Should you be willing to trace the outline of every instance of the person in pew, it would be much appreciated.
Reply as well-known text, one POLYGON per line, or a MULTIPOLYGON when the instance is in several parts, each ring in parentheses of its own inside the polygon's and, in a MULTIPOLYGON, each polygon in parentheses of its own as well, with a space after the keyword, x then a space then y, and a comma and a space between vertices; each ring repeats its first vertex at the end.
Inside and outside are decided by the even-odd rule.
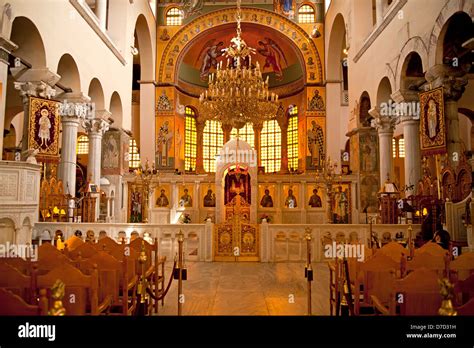
POLYGON ((99 232, 99 234, 98 239, 100 240, 106 237, 107 237, 107 232, 103 230, 99 232))
POLYGON ((434 242, 441 246, 443 249, 447 250, 449 249, 450 239, 450 234, 445 230, 441 228, 442 229, 438 229, 435 233, 432 242, 434 242))
POLYGON ((82 232, 80 230, 76 230, 74 234, 75 236, 81 239, 82 239, 82 232))
POLYGON ((86 233, 86 240, 85 240, 86 242, 95 243, 95 234, 93 230, 88 230, 86 233))
POLYGON ((130 242, 131 242, 136 239, 139 238, 139 233, 136 231, 132 231, 130 237, 130 242))

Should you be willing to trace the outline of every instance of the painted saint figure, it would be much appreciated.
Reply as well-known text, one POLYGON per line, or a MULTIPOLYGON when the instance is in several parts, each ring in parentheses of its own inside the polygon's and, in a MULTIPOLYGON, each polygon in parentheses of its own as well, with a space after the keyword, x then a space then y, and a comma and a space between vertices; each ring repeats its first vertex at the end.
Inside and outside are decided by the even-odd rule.
POLYGON ((186 187, 184 190, 184 193, 180 200, 180 207, 192 207, 192 197, 188 194, 189 191, 186 187))
POLYGON ((209 188, 205 197, 204 195, 203 206, 206 207, 215 207, 216 203, 216 197, 212 190, 210 189, 209 188))
POLYGON ((171 146, 172 136, 173 136, 173 132, 169 130, 169 122, 165 121, 163 125, 160 128, 157 140, 157 149, 159 164, 161 166, 166 167, 169 165, 168 160, 168 153, 171 146))
POLYGON ((311 123, 312 127, 308 132, 308 145, 311 156, 311 164, 316 167, 320 167, 321 162, 323 159, 323 155, 324 137, 322 127, 313 120, 311 123))
POLYGON ((273 207, 273 200, 268 189, 265 189, 264 194, 264 195, 261 200, 260 205, 263 207, 273 207))
POLYGON ((270 38, 266 38, 262 41, 258 41, 259 46, 257 49, 258 52, 265 57, 265 63, 263 69, 267 68, 267 67, 271 68, 275 75, 276 80, 283 80, 282 60, 287 64, 286 59, 283 52, 276 42, 270 38))
POLYGON ((39 146, 45 146, 47 147, 50 140, 50 135, 51 123, 49 119, 49 113, 47 109, 42 109, 40 113, 41 113, 41 116, 38 122, 39 123, 39 127, 38 136, 41 141, 41 145, 39 146))
POLYGON ((312 97, 309 101, 309 110, 312 111, 320 110, 324 110, 324 103, 323 99, 319 94, 319 90, 315 89, 312 97))
POLYGON ((285 207, 290 208, 296 208, 297 206, 297 202, 296 198, 293 194, 293 190, 291 189, 288 190, 288 195, 285 201, 285 207))
POLYGON ((214 43, 214 40, 211 40, 210 45, 206 47, 206 51, 204 56, 202 60, 200 71, 200 77, 202 81, 207 81, 211 68, 217 68, 218 61, 217 60, 223 53, 221 47, 224 43, 220 40, 218 43, 214 43))
POLYGON ((334 222, 337 223, 348 223, 348 202, 347 191, 342 191, 342 186, 339 186, 334 196, 334 212, 333 210, 334 218, 334 222))
POLYGON ((160 195, 157 199, 156 204, 159 207, 166 207, 169 205, 169 201, 165 193, 165 190, 161 188, 160 195))
POLYGON ((321 198, 318 194, 318 190, 316 189, 313 190, 313 194, 310 198, 309 202, 309 206, 313 207, 314 208, 318 207, 322 207, 322 202, 321 198))
POLYGON ((428 110, 427 114, 428 118, 428 136, 431 138, 435 138, 437 133, 436 129, 438 125, 437 110, 436 103, 432 98, 428 103, 428 110))
POLYGON ((132 193, 132 198, 131 196, 132 203, 132 207, 131 222, 141 222, 141 211, 142 207, 141 200, 141 193, 136 191, 132 193))

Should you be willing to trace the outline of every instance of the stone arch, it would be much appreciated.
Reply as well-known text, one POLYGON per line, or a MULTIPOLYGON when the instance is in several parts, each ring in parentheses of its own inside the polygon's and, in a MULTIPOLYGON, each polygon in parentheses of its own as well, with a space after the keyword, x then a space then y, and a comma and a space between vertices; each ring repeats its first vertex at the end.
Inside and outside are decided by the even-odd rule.
POLYGON ((402 80, 404 72, 403 69, 410 55, 414 53, 418 54, 421 59, 423 72, 428 71, 428 50, 426 46, 421 37, 417 36, 411 38, 406 42, 401 51, 397 63, 395 73, 396 75, 394 89, 399 90, 402 86, 402 80))
POLYGON ((119 127, 123 126, 122 125, 123 114, 122 103, 120 96, 118 92, 114 91, 111 97, 110 102, 109 111, 111 112, 112 116, 111 116, 114 121, 114 126, 119 127))
MULTIPOLYGON (((298 53, 303 57, 301 64, 304 71, 306 72, 304 81, 314 83, 322 83, 323 79, 323 68, 319 53, 314 42, 306 32, 299 26, 283 16, 269 11, 257 8, 242 8, 242 23, 248 23, 257 24, 262 23, 271 27, 292 42, 296 43, 298 53), (307 67, 306 60, 309 56, 314 57, 315 62, 314 66, 317 71, 312 71, 307 67), (308 46, 304 52, 301 48, 304 42, 308 46), (312 80, 311 71, 315 76, 312 80), (251 19, 256 17, 257 21, 251 19)), ((178 31, 169 41, 164 50, 158 74, 158 82, 163 83, 175 83, 177 80, 178 69, 176 63, 189 46, 196 38, 221 25, 235 22, 235 8, 227 8, 208 13, 193 20, 178 31), (169 64, 172 60, 173 64, 169 64)))
POLYGON ((392 87, 389 79, 387 76, 383 77, 379 83, 377 90, 377 94, 376 105, 378 107, 380 107, 382 103, 388 103, 391 98, 392 91, 392 87))
POLYGON ((65 87, 69 88, 74 92, 81 92, 80 77, 79 71, 76 63, 74 59, 71 55, 66 53, 67 54, 62 55, 59 61, 57 69, 57 74, 61 76, 59 83, 65 87))
POLYGON ((446 25, 454 14, 460 12, 465 12, 472 18, 474 18, 474 4, 472 1, 462 0, 449 0, 442 9, 436 20, 429 39, 428 56, 428 66, 430 67, 438 64, 442 64, 443 47, 444 35, 446 34, 447 26, 446 25))
POLYGON ((135 34, 136 40, 138 44, 140 59, 141 73, 140 80, 154 80, 153 65, 154 67, 153 58, 153 48, 150 30, 146 17, 141 13, 137 18, 135 24, 135 34))
POLYGON ((5 244, 6 242, 15 243, 16 234, 15 227, 16 223, 13 217, 4 217, 0 219, 0 244, 5 244))
POLYGON ((372 107, 371 99, 368 92, 364 91, 361 95, 359 99, 359 106, 358 104, 359 109, 358 111, 359 117, 358 124, 361 126, 365 127, 369 127, 371 123, 372 117, 371 115, 370 117, 369 111, 372 107))
POLYGON ((88 95, 91 99, 91 103, 95 103, 95 109, 98 110, 103 110, 105 106, 105 102, 104 93, 102 85, 98 79, 97 78, 93 78, 89 84, 88 95))
POLYGON ((343 15, 340 13, 335 16, 329 35, 328 51, 327 64, 326 68, 327 70, 327 80, 342 80, 342 72, 340 63, 342 59, 342 50, 345 43, 346 45, 346 28, 345 21, 343 15))
POLYGON ((46 67, 46 52, 43 39, 42 38, 39 31, 34 23, 26 17, 20 17, 15 18, 12 23, 10 40, 18 46, 14 53, 17 56, 28 63, 34 68, 39 67, 46 67))

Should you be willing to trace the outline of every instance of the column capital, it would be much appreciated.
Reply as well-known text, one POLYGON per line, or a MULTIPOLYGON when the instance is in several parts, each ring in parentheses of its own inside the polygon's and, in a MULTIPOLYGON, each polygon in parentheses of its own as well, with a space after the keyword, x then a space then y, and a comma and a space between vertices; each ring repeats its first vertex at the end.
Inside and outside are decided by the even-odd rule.
POLYGON ((21 82, 42 83, 47 85, 53 88, 59 80, 60 80, 61 76, 53 72, 47 67, 37 68, 33 68, 29 69, 23 66, 19 67, 14 67, 10 69, 13 77, 17 82, 21 82))
POLYGON ((30 97, 30 96, 39 97, 50 99, 55 96, 55 89, 46 83, 42 81, 38 81, 36 82, 14 82, 14 88, 20 92, 20 96, 23 98, 23 102, 28 101, 24 99, 30 97))
POLYGON ((397 103, 410 102, 415 102, 419 101, 419 98, 418 91, 412 90, 403 89, 399 89, 391 94, 391 98, 397 103))
POLYGON ((369 110, 369 114, 374 118, 375 123, 375 127, 380 135, 381 134, 387 133, 385 134, 392 133, 393 135, 393 132, 398 121, 398 117, 388 116, 382 115, 379 107, 375 107, 369 110))
POLYGON ((89 96, 84 95, 81 91, 78 93, 63 93, 56 97, 59 101, 63 101, 59 106, 59 113, 62 122, 79 122, 87 118, 93 117, 95 113, 94 107, 89 96))
POLYGON ((91 119, 87 119, 83 120, 82 124, 86 131, 89 135, 101 136, 109 129, 110 123, 106 120, 102 118, 93 118, 91 119))
POLYGON ((456 68, 443 64, 433 65, 426 73, 425 77, 428 83, 423 86, 425 91, 427 90, 439 87, 444 87, 444 96, 446 99, 456 101, 460 99, 465 90, 468 80, 466 73, 462 68, 456 68))

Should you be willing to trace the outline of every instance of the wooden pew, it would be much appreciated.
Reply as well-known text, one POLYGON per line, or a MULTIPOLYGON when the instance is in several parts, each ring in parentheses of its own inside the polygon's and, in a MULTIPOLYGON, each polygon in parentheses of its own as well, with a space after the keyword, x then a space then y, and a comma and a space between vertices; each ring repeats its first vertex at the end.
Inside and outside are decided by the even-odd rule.
POLYGON ((21 272, 17 269, 7 264, 2 262, 0 265, 0 287, 10 291, 22 298, 29 304, 36 304, 36 298, 34 290, 36 286, 36 279, 34 275, 33 276, 27 275, 21 272))
POLYGON ((32 305, 25 302, 23 298, 17 295, 5 288, 0 288, 0 316, 37 316, 39 315, 43 316, 48 314, 48 300, 46 296, 46 289, 41 289, 39 293, 39 298, 38 305, 32 305))

